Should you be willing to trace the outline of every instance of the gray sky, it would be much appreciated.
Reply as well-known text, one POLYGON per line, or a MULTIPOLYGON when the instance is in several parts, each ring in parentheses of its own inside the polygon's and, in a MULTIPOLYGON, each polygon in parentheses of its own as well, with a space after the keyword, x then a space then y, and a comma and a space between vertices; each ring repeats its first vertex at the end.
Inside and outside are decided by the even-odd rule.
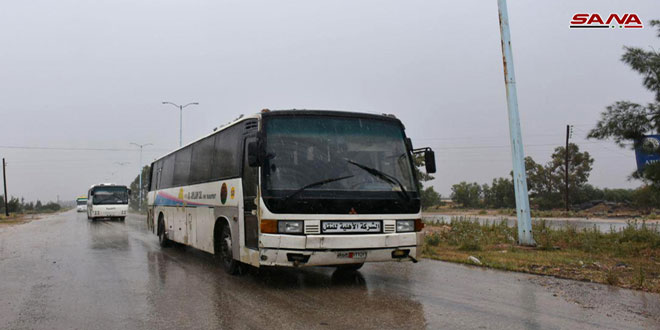
MULTIPOLYGON (((511 165, 496 1, 219 1, 95 1, 3 1, 0 10, 0 145, 130 149, 129 142, 155 143, 144 155, 145 163, 178 146, 178 110, 160 102, 201 103, 184 112, 184 144, 241 115, 271 109, 298 108, 335 109, 395 114, 404 121, 416 147, 431 146, 436 150, 439 171, 433 184, 446 197, 452 184, 463 180, 484 183, 509 173, 511 165)), ((574 141, 596 158, 590 182, 601 187, 636 187, 640 183, 627 181, 628 174, 635 168, 634 153, 609 143, 584 140, 605 107, 619 99, 647 103, 653 98, 641 85, 641 78, 619 61, 623 45, 660 48, 655 32, 648 27, 649 19, 660 19, 660 1, 534 1, 508 0, 525 151, 538 162, 547 162, 554 146, 564 144, 565 124, 575 124, 574 141), (575 12, 637 13, 647 26, 644 30, 570 30, 567 25, 575 12)), ((78 151, 0 149, 0 155, 8 159, 9 194, 35 200, 71 199, 86 192, 90 184, 105 181, 127 183, 138 174, 138 153, 134 151, 78 151), (124 167, 114 162, 132 162, 124 167)))

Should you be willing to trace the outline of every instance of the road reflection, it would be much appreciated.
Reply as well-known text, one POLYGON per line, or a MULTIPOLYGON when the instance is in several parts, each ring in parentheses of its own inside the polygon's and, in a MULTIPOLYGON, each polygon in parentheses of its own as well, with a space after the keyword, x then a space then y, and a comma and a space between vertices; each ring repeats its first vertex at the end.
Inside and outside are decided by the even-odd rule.
POLYGON ((85 225, 87 230, 87 239, 89 248, 93 250, 103 250, 107 249, 120 250, 130 250, 129 241, 129 235, 123 223, 119 221, 103 220, 84 220, 86 221, 85 225))
POLYGON ((160 320, 175 320, 180 327, 199 325, 199 320, 205 320, 208 326, 224 328, 313 328, 327 326, 338 328, 424 328, 426 324, 421 304, 406 295, 399 295, 383 290, 368 290, 369 283, 362 271, 337 271, 333 268, 313 268, 291 269, 286 268, 250 269, 243 276, 228 276, 214 261, 211 255, 181 246, 165 250, 147 252, 148 270, 148 301, 156 318, 160 320))

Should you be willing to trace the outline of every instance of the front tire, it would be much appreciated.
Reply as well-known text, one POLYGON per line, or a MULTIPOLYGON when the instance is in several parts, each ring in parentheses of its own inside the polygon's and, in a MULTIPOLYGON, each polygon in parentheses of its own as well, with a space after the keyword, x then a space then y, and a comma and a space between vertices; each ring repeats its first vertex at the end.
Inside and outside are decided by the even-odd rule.
POLYGON ((170 241, 167 237, 163 217, 162 214, 159 218, 158 223, 158 233, 159 243, 162 248, 167 247, 170 245, 170 241))
POLYGON ((223 267, 226 272, 231 275, 235 275, 239 273, 239 269, 240 265, 238 261, 233 258, 231 230, 225 222, 216 226, 216 232, 214 236, 214 252, 216 257, 223 267))
POLYGON ((119 217, 118 220, 122 222, 126 221, 125 220, 125 217, 119 217))
POLYGON ((349 264, 337 266, 337 270, 346 271, 356 271, 360 269, 364 264, 365 263, 358 263, 356 264, 349 264))

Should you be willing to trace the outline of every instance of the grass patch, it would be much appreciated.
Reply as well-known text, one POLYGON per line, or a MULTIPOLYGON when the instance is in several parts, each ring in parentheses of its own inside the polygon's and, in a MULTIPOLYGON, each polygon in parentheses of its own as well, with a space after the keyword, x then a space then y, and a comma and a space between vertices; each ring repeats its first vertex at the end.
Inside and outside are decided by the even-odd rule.
POLYGON ((422 252, 424 257, 453 262, 469 263, 468 256, 474 256, 480 260, 485 267, 553 276, 608 284, 623 287, 660 293, 660 232, 657 224, 650 225, 643 222, 629 222, 625 228, 619 231, 611 230, 603 233, 596 228, 579 229, 569 224, 560 228, 554 228, 544 221, 533 223, 533 233, 538 247, 530 248, 516 246, 517 228, 507 226, 506 221, 500 221, 481 223, 476 219, 465 217, 453 217, 449 223, 438 222, 427 224, 425 242, 422 252))

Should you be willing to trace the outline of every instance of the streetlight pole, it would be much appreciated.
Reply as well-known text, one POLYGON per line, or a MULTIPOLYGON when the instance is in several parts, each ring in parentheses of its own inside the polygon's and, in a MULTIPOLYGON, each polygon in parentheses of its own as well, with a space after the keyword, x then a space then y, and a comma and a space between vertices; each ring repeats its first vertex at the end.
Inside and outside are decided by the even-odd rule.
POLYGON ((161 103, 164 104, 168 104, 172 105, 176 107, 180 110, 180 148, 182 145, 182 115, 183 109, 191 105, 199 105, 199 103, 195 102, 189 103, 185 105, 179 105, 175 103, 166 101, 165 101, 161 103))
POLYGON ((148 146, 153 145, 152 143, 140 144, 131 142, 130 144, 136 146, 140 148, 139 172, 139 185, 138 189, 139 193, 138 207, 138 211, 141 211, 142 193, 143 188, 142 181, 142 174, 143 170, 142 165, 142 152, 144 147, 148 146))
POLYGON ((7 184, 6 175, 6 162, 4 157, 2 160, 3 177, 4 189, 4 202, 5 214, 7 217, 9 216, 8 205, 7 184))

